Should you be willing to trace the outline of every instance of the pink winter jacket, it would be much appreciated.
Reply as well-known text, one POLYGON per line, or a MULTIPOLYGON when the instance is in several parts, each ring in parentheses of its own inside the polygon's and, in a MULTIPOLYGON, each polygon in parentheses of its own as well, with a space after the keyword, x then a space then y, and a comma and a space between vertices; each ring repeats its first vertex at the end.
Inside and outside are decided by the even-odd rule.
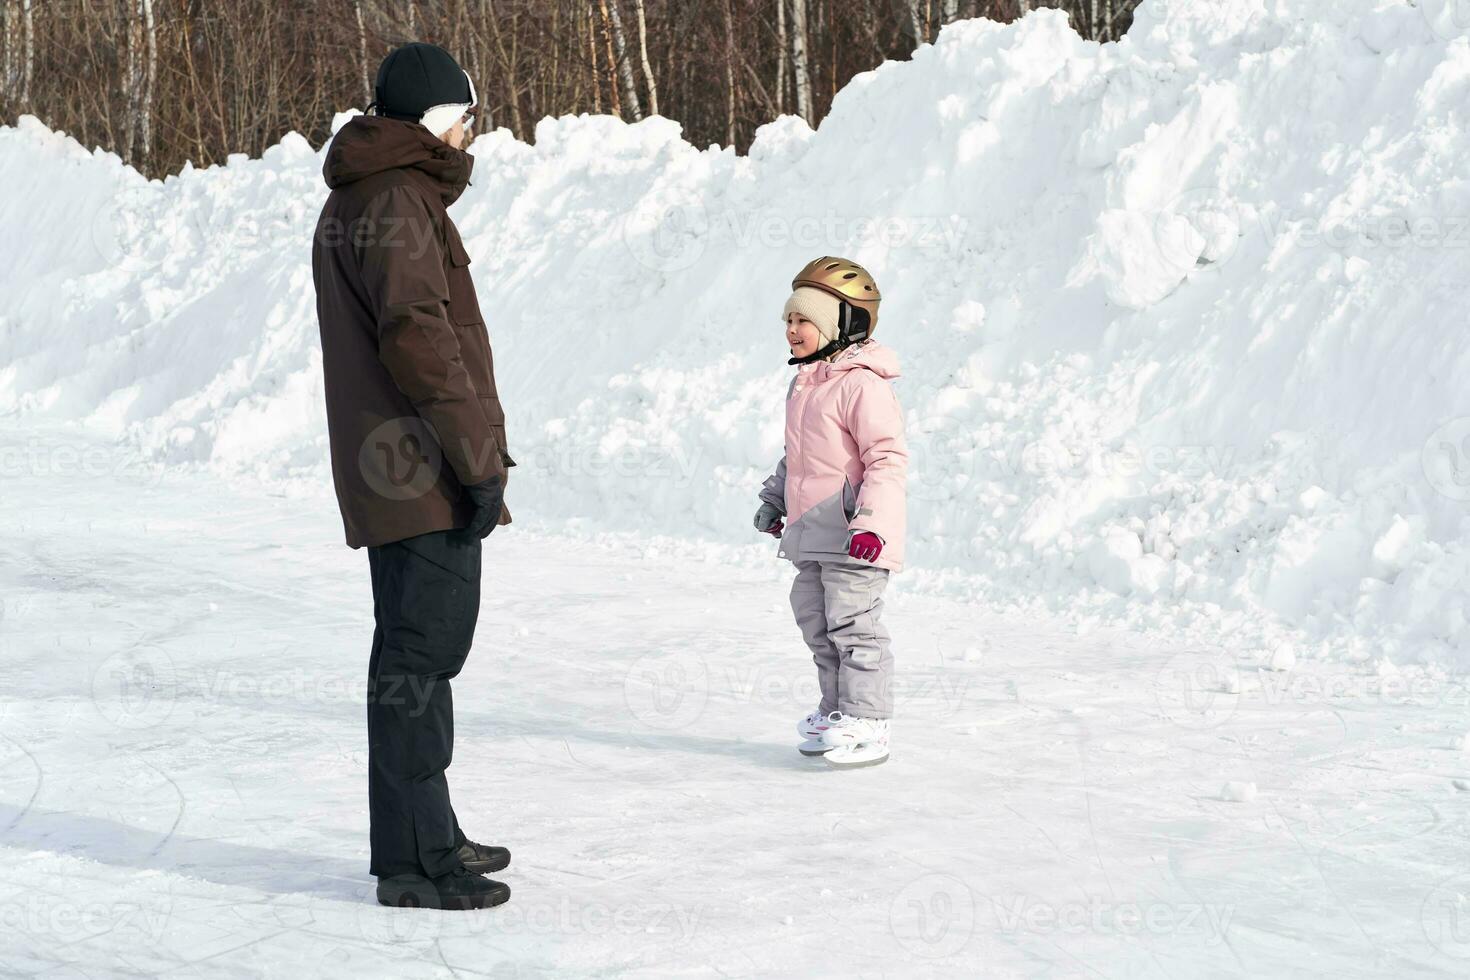
POLYGON ((902 567, 904 555, 907 463, 908 459, 901 408, 890 381, 899 376, 898 356, 890 349, 871 340, 848 349, 832 361, 801 365, 789 390, 786 408, 785 455, 763 487, 759 497, 782 510, 787 519, 778 554, 793 561, 817 561, 869 565, 846 554, 852 533, 873 531, 885 544, 876 566, 896 571, 902 567))

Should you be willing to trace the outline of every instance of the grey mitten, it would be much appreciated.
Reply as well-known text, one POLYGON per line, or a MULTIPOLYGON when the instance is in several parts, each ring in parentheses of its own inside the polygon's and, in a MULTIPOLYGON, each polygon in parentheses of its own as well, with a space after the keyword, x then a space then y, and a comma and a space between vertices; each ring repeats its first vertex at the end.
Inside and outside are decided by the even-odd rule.
POLYGON ((768 502, 763 502, 756 514, 754 520, 754 526, 758 531, 779 537, 784 529, 783 519, 784 515, 780 509, 768 502))

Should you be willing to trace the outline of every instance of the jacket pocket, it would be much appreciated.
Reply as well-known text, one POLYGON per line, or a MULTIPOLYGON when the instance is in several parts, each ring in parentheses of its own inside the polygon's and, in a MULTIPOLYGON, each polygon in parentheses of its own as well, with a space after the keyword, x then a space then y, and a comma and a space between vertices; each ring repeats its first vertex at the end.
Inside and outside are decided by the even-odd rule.
POLYGON ((446 269, 446 275, 449 291, 449 316, 457 323, 466 324, 482 321, 470 269, 471 259, 458 233, 451 224, 446 228, 448 265, 446 269))
POLYGON ((492 425, 503 425, 504 417, 495 387, 492 356, 486 328, 483 322, 453 319, 460 345, 462 359, 477 394, 480 398, 492 425))
POLYGON ((856 518, 858 509, 857 499, 860 487, 854 487, 846 476, 843 483, 842 504, 845 521, 848 525, 856 518))

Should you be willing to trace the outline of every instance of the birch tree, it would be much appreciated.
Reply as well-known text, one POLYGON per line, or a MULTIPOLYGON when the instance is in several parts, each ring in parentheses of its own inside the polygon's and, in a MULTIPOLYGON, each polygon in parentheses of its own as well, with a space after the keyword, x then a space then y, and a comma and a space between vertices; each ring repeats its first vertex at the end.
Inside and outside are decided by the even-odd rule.
POLYGON ((791 55, 788 38, 786 18, 786 0, 775 0, 777 16, 777 36, 778 40, 777 69, 774 103, 777 114, 784 113, 786 104, 785 95, 791 55))
POLYGON ((734 74, 734 35, 733 18, 729 0, 724 0, 723 11, 725 30, 725 81, 727 113, 726 118, 726 144, 733 147, 736 143, 736 96, 734 74))
POLYGON ((34 65, 34 26, 32 12, 32 0, 23 0, 23 28, 24 32, 20 100, 21 105, 28 110, 31 108, 31 94, 34 65))
POLYGON ((20 9, 20 0, 5 0, 3 12, 4 72, 4 85, 7 92, 16 84, 21 70, 19 53, 21 24, 20 9))
POLYGON ((128 7, 126 56, 124 81, 126 106, 122 157, 126 162, 146 167, 152 147, 151 109, 153 97, 153 87, 157 72, 157 54, 153 12, 153 0, 130 0, 128 7))
POLYGON ((372 103, 374 99, 373 87, 369 75, 367 47, 367 35, 361 0, 354 0, 358 47, 358 56, 364 107, 372 103))
POLYGON ((916 47, 929 41, 925 13, 921 12, 921 0, 907 0, 909 19, 916 47))
POLYGON ((609 15, 617 67, 617 75, 622 87, 622 97, 634 121, 643 119, 643 111, 633 74, 632 62, 628 56, 626 39, 618 0, 602 0, 604 14, 609 15))
POLYGON ((798 113, 809 125, 814 125, 814 111, 810 67, 808 62, 807 13, 807 0, 791 0, 792 24, 792 49, 793 77, 798 113))
POLYGON ((638 27, 641 63, 645 84, 648 90, 650 106, 649 110, 651 115, 659 115, 658 90, 656 79, 650 61, 648 49, 648 37, 645 8, 645 0, 634 0, 638 27))
POLYGON ((612 114, 621 118, 623 114, 619 92, 617 57, 615 53, 611 22, 606 0, 599 0, 604 44, 608 67, 608 78, 611 101, 612 114))
POLYGON ((970 15, 1010 21, 1043 5, 1067 12, 1075 29, 1092 40, 1115 41, 1128 29, 1138 0, 704 0, 256 0, 0 0, 0 126, 28 112, 86 144, 106 147, 152 176, 175 172, 187 160, 204 167, 237 152, 258 153, 293 128, 319 146, 330 138, 333 113, 372 101, 375 66, 390 49, 414 38, 443 44, 475 78, 485 127, 500 119, 522 139, 534 139, 534 121, 544 115, 614 112, 631 120, 653 113, 675 120, 693 145, 726 144, 743 153, 759 124, 790 112, 816 127, 833 96, 857 73, 912 56, 916 44, 932 40, 939 26, 970 15))
POLYGON ((596 35, 595 16, 589 3, 587 7, 588 23, 588 37, 589 59, 593 98, 593 111, 597 114, 602 114, 601 85, 598 64, 597 42, 596 35))

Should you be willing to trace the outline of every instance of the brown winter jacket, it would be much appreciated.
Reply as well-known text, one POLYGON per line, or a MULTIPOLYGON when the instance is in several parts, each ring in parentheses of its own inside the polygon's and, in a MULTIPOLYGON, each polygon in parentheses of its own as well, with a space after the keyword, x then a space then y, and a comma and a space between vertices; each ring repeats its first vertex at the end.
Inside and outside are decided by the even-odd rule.
MULTIPOLYGON (((514 463, 505 452, 504 416, 496 391, 490 345, 469 270, 470 258, 446 209, 466 187, 474 161, 469 155, 444 143, 416 123, 362 115, 348 122, 334 138, 322 171, 330 190, 312 244, 333 476, 348 543, 353 548, 383 544, 433 531, 465 526, 474 508, 460 488, 504 474, 514 463)), ((509 511, 502 511, 499 524, 510 523, 509 511)))

